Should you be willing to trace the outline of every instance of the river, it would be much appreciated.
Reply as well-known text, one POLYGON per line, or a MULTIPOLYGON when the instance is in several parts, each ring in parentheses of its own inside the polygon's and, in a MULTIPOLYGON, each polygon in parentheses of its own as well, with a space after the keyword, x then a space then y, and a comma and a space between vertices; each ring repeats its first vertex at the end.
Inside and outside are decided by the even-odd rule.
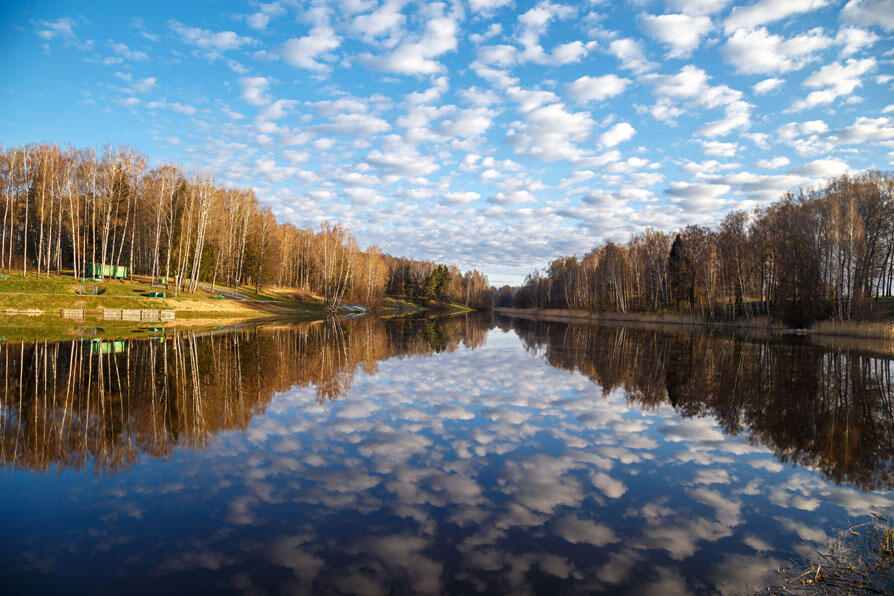
POLYGON ((0 584, 4 593, 512 593, 733 594, 780 582, 777 567, 798 564, 825 547, 850 521, 894 511, 894 354, 865 345, 820 345, 806 338, 736 336, 692 330, 536 322, 481 314, 437 319, 375 319, 247 326, 201 332, 144 330, 142 338, 114 341, 97 338, 0 343, 0 533, 0 584))

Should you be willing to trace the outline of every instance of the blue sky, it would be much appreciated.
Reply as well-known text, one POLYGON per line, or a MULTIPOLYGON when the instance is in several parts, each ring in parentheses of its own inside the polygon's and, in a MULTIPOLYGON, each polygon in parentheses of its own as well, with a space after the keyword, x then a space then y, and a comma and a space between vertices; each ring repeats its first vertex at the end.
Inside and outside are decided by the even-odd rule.
POLYGON ((495 283, 518 283, 528 271, 560 255, 585 252, 605 239, 621 240, 648 227, 672 229, 692 223, 710 224, 729 210, 754 208, 796 188, 818 185, 829 176, 870 168, 890 170, 894 161, 894 43, 894 0, 761 0, 741 4, 719 0, 568 3, 478 0, 438 3, 345 0, 341 2, 7 3, 0 11, 0 50, 5 58, 0 87, 0 145, 47 141, 79 145, 128 144, 148 154, 154 164, 172 161, 211 172, 219 184, 254 188, 280 219, 314 227, 327 220, 346 224, 365 247, 373 243, 390 253, 480 268, 495 283))

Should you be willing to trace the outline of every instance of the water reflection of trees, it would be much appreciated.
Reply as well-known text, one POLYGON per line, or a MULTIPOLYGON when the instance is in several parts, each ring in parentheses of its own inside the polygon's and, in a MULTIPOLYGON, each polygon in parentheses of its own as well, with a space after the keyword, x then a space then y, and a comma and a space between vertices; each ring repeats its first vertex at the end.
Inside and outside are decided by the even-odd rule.
POLYGON ((543 354, 551 366, 580 372, 608 391, 620 387, 639 407, 652 408, 667 402, 684 416, 713 416, 727 434, 745 433, 772 449, 782 461, 817 469, 837 482, 853 484, 865 490, 894 487, 894 358, 864 351, 831 349, 800 342, 719 337, 701 333, 671 332, 604 326, 514 320, 514 327, 529 348, 543 354))
POLYGON ((299 386, 313 386, 320 401, 339 399, 351 387, 357 367, 371 374, 376 372, 379 360, 410 354, 425 354, 483 345, 487 327, 470 315, 446 319, 385 321, 368 318, 341 322, 329 321, 306 324, 254 327, 213 332, 172 332, 145 339, 106 341, 95 339, 60 342, 37 341, 0 344, 0 461, 9 466, 39 470, 94 467, 98 471, 118 471, 132 466, 143 453, 157 458, 171 455, 177 446, 201 447, 218 432, 246 428, 252 417, 264 411, 274 394, 299 386))
MULTIPOLYGON (((125 470, 143 454, 166 458, 179 446, 202 448, 217 432, 246 428, 253 417, 262 412, 275 394, 296 387, 313 387, 319 402, 340 399, 352 385, 358 370, 375 375, 381 360, 408 355, 426 355, 480 346, 493 322, 476 315, 436 319, 382 321, 370 318, 199 333, 186 331, 149 338, 114 342, 88 341, 0 343, 0 461, 7 465, 38 470, 93 467, 102 471, 125 470)), ((713 416, 727 433, 743 433, 773 449, 781 460, 821 470, 827 477, 865 489, 894 487, 894 358, 864 351, 827 348, 800 342, 714 337, 701 333, 671 332, 615 327, 502 319, 496 322, 506 331, 512 325, 529 348, 543 354, 550 365, 580 372, 607 390, 623 389, 631 402, 648 409, 669 402, 684 416, 713 416)))

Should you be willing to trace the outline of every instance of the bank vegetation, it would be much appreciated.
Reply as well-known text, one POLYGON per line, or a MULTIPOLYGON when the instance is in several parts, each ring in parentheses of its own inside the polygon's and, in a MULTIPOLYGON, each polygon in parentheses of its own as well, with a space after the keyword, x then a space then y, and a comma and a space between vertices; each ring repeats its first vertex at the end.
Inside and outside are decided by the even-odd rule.
POLYGON ((624 243, 607 242, 582 256, 561 257, 551 262, 546 271, 534 271, 519 289, 501 288, 497 298, 498 306, 508 307, 618 313, 687 313, 705 320, 753 319, 761 316, 799 327, 824 320, 861 321, 890 317, 894 302, 894 180, 889 173, 869 172, 854 176, 842 175, 820 188, 787 194, 779 201, 750 212, 737 212, 727 215, 716 228, 692 225, 674 234, 648 229, 624 243))

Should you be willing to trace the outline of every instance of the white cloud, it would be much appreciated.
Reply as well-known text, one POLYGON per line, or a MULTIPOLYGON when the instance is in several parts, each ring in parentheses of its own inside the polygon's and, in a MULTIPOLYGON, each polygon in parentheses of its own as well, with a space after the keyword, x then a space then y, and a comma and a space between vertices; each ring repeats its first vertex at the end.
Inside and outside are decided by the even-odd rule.
POLYGON ((600 144, 605 147, 613 147, 621 143, 631 139, 635 135, 636 131, 628 122, 621 122, 613 126, 599 137, 600 144))
POLYGON ((444 67, 434 59, 448 52, 456 50, 458 27, 456 20, 453 16, 433 16, 427 21, 424 33, 420 36, 403 41, 399 46, 392 51, 380 56, 366 56, 365 61, 371 66, 377 69, 398 74, 407 74, 420 75, 437 73, 444 67))
POLYGON ((304 151, 290 150, 285 150, 281 152, 282 157, 290 163, 295 165, 302 163, 306 163, 311 157, 310 153, 304 151))
POLYGON ((725 85, 713 86, 707 84, 710 78, 704 70, 693 65, 686 65, 675 75, 662 75, 652 74, 644 76, 643 80, 655 86, 655 95, 664 96, 669 98, 687 100, 705 107, 712 108, 735 102, 742 98, 742 93, 725 85))
POLYGON ((518 21, 524 28, 529 30, 544 31, 552 20, 557 19, 567 19, 574 15, 575 11, 573 7, 565 5, 552 3, 547 0, 541 0, 538 4, 518 17, 518 21))
POLYGON ((488 198, 488 202, 506 207, 519 205, 532 202, 536 200, 536 198, 533 194, 526 190, 513 190, 506 192, 499 192, 488 198))
POLYGON ((733 157, 739 149, 738 143, 711 141, 702 141, 704 155, 718 157, 733 157))
POLYGON ((829 136, 830 140, 839 144, 858 144, 873 141, 886 141, 894 139, 894 120, 886 117, 873 118, 865 117, 858 117, 853 125, 835 131, 829 136))
POLYGON ((602 76, 583 76, 572 82, 567 84, 566 88, 569 95, 576 102, 580 104, 586 104, 593 101, 602 101, 606 99, 623 93, 631 81, 629 79, 618 77, 615 73, 602 76))
POLYGON ((523 89, 519 87, 511 87, 506 90, 507 96, 518 103, 520 112, 526 113, 548 104, 559 103, 559 99, 557 95, 551 91, 546 91, 539 89, 523 89))
POLYGON ((546 33, 551 22, 555 20, 563 20, 572 17, 576 11, 572 6, 552 3, 547 0, 542 1, 518 17, 520 30, 518 38, 522 48, 518 55, 518 61, 523 62, 533 62, 541 64, 560 65, 576 62, 585 56, 596 46, 595 42, 584 42, 577 40, 557 45, 550 54, 541 46, 540 37, 546 33))
POLYGON ((669 58, 680 58, 689 56, 699 45, 701 41, 713 28, 710 17, 704 16, 692 16, 685 14, 673 14, 653 15, 643 14, 640 18, 644 30, 651 36, 670 48, 669 58))
POLYGON ((288 112, 290 110, 296 106, 298 102, 295 100, 279 99, 264 107, 264 108, 258 115, 258 120, 275 120, 283 118, 288 112))
POLYGON ((285 14, 285 8, 278 2, 273 2, 266 4, 260 4, 258 12, 245 16, 246 24, 253 29, 261 31, 267 27, 271 19, 285 14))
POLYGON ((780 156, 770 159, 759 160, 756 164, 759 167, 769 169, 777 169, 789 165, 790 161, 787 157, 783 156, 780 156))
POLYGON ((74 20, 68 17, 64 17, 53 21, 41 21, 40 26, 44 28, 37 30, 37 35, 44 39, 49 40, 59 37, 75 40, 77 37, 74 31, 77 24, 74 20))
POLYGON ((499 8, 507 6, 511 4, 514 0, 469 0, 470 7, 473 11, 487 13, 499 8))
POLYGON ((709 84, 709 77, 705 71, 693 65, 686 65, 677 74, 669 75, 648 74, 642 77, 643 81, 652 84, 655 88, 655 94, 660 98, 658 103, 649 110, 656 118, 670 120, 682 113, 682 109, 673 105, 674 100, 682 100, 693 106, 712 108, 724 106, 725 115, 717 120, 708 122, 696 131, 697 135, 713 137, 725 135, 738 128, 747 128, 750 124, 750 113, 753 106, 742 100, 743 94, 739 91, 724 85, 713 86, 709 84))
POLYGON ((828 126, 823 120, 813 120, 802 122, 792 122, 784 124, 777 129, 777 134, 784 140, 790 140, 803 135, 809 135, 819 133, 824 133, 829 130, 828 126))
POLYGON ((685 113, 684 109, 674 105, 669 98, 663 97, 658 99, 653 106, 635 106, 639 112, 646 112, 653 116, 656 120, 663 121, 674 126, 676 118, 685 113))
POLYGON ((760 95, 766 94, 782 86, 785 82, 785 80, 778 78, 767 78, 755 84, 752 88, 755 94, 760 95))
POLYGON ((557 66, 578 62, 587 55, 590 51, 596 47, 596 42, 589 42, 585 43, 578 40, 562 44, 560 44, 554 47, 548 63, 557 66))
POLYGON ((168 25, 184 43, 190 44, 206 51, 207 56, 214 57, 223 52, 238 49, 246 45, 251 45, 256 42, 253 38, 241 36, 231 31, 225 31, 215 32, 210 30, 193 27, 188 27, 174 20, 169 20, 168 25))
POLYGON ((739 128, 748 128, 750 125, 750 117, 752 105, 744 101, 735 101, 725 106, 725 114, 723 118, 707 123, 696 130, 696 134, 709 137, 724 136, 739 128))
POLYGON ((327 134, 340 134, 361 137, 366 137, 390 130, 391 126, 383 119, 369 114, 361 113, 337 113, 329 119, 327 123, 317 127, 318 130, 327 134))
POLYGON ((314 26, 307 35, 299 38, 291 38, 280 46, 278 53, 286 62, 294 66, 308 70, 321 71, 327 70, 328 66, 319 59, 326 58, 329 53, 339 47, 340 40, 328 23, 321 23, 314 26))
POLYGON ((608 51, 620 61, 623 68, 631 71, 637 74, 641 74, 649 71, 655 68, 654 64, 647 60, 641 46, 638 41, 626 38, 613 40, 609 45, 608 51))
POLYGON ((441 167, 429 156, 424 156, 412 146, 405 144, 396 134, 385 138, 381 149, 375 149, 366 156, 365 161, 370 164, 377 166, 388 172, 406 176, 422 176, 434 173, 441 167))
MULTIPOLYGON (((450 205, 466 205, 482 198, 479 193, 471 191, 463 191, 461 192, 449 192, 443 193, 442 198, 443 202, 450 205)), ((462 409, 461 415, 471 417, 469 413, 462 409)))
POLYGON ((665 192, 672 197, 671 203, 680 207, 687 212, 697 213, 702 212, 712 212, 720 210, 728 206, 728 202, 720 197, 729 192, 731 187, 725 184, 673 182, 665 192))
POLYGON ((462 110, 455 119, 446 120, 441 124, 441 129, 444 133, 455 137, 464 138, 475 137, 483 134, 492 126, 495 113, 487 108, 480 107, 462 110))
POLYGON ((723 163, 716 160, 707 160, 702 162, 698 162, 688 161, 680 167, 681 170, 690 173, 695 174, 697 178, 703 178, 709 175, 713 175, 720 171, 734 169, 740 167, 738 163, 723 163))
POLYGON ((263 77, 246 77, 239 80, 242 91, 241 98, 248 103, 258 106, 266 105, 270 100, 266 93, 269 87, 269 81, 263 77))
POLYGON ((145 105, 149 109, 169 109, 175 112, 187 115, 192 115, 196 113, 197 109, 190 105, 177 102, 169 102, 165 100, 150 101, 145 105))
POLYGON ((687 14, 694 15, 703 15, 712 14, 721 11, 729 4, 731 0, 668 0, 667 3, 671 9, 687 14))
POLYGON ((506 67, 516 64, 518 53, 516 47, 506 44, 491 45, 481 46, 478 50, 478 61, 485 64, 506 67))
POLYGON ((141 51, 136 51, 131 49, 126 45, 122 43, 114 43, 112 46, 112 51, 123 58, 138 61, 143 61, 148 60, 148 55, 141 51))
POLYGON ((857 25, 868 26, 877 26, 889 32, 894 31, 894 0, 849 0, 842 10, 840 16, 843 21, 857 25))
POLYGON ((812 177, 833 177, 844 173, 850 169, 846 163, 835 159, 818 159, 798 167, 792 171, 796 174, 812 177))
POLYGON ((844 27, 838 30, 835 40, 835 44, 843 46, 841 53, 843 57, 848 57, 864 49, 872 46, 877 43, 880 39, 876 34, 868 30, 855 27, 844 27))
POLYGON ((365 187, 351 187, 349 186, 342 189, 343 193, 352 204, 366 206, 374 206, 384 203, 387 199, 374 189, 365 187))
POLYGON ((593 171, 587 170, 578 170, 573 171, 570 175, 562 180, 558 184, 558 188, 564 188, 575 185, 579 183, 584 182, 595 177, 596 175, 593 171))
POLYGON ((741 28, 753 28, 780 20, 792 15, 816 10, 827 5, 829 0, 759 0, 758 2, 745 6, 734 8, 724 23, 727 32, 741 28))
POLYGON ((561 159, 571 159, 581 156, 581 151, 576 144, 588 138, 595 123, 587 112, 568 112, 562 103, 553 103, 525 112, 523 122, 513 122, 507 134, 507 141, 514 147, 516 152, 525 153, 544 161, 555 161, 561 159))
POLYGON ((135 82, 131 86, 132 92, 139 93, 144 93, 150 90, 156 86, 157 80, 155 77, 148 77, 135 82))
POLYGON ((786 39, 779 35, 769 33, 765 27, 752 30, 738 29, 730 36, 723 48, 724 55, 740 74, 776 74, 800 69, 813 60, 817 52, 830 46, 834 41, 825 36, 820 28, 786 39))
POLYGON ((877 68, 874 57, 860 60, 849 59, 845 65, 835 62, 825 65, 806 79, 803 84, 807 88, 820 89, 810 93, 807 97, 794 103, 789 111, 800 111, 818 106, 832 103, 839 97, 849 95, 858 87, 862 85, 859 77, 877 68))

